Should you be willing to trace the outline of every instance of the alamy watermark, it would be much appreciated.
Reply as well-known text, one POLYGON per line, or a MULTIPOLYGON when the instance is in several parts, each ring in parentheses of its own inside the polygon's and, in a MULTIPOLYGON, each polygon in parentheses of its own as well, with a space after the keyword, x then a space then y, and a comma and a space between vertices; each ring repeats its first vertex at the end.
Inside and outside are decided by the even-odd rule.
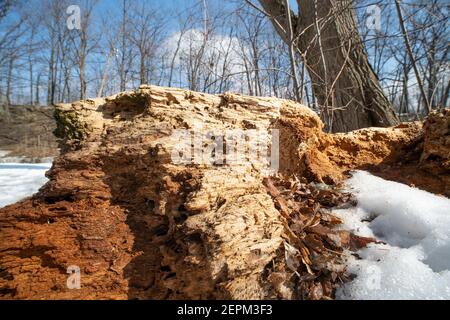
POLYGON ((81 10, 79 6, 77 5, 71 5, 67 7, 66 12, 69 16, 68 16, 66 21, 67 27, 70 30, 75 30, 73 29, 80 30, 81 28, 81 10))
POLYGON ((366 12, 366 19, 365 24, 368 30, 381 31, 381 8, 377 5, 369 5, 366 9, 365 14, 366 12))
POLYGON ((69 275, 67 279, 66 284, 68 289, 80 289, 81 287, 81 276, 80 267, 75 265, 72 265, 67 268, 67 272, 69 275))
POLYGON ((171 159, 174 164, 183 165, 195 164, 213 166, 226 165, 239 165, 252 164, 267 167, 270 171, 277 172, 279 167, 279 129, 272 129, 268 135, 267 130, 248 129, 250 130, 231 129, 220 131, 211 131, 179 129, 173 131, 172 138, 177 141, 171 153, 171 159))

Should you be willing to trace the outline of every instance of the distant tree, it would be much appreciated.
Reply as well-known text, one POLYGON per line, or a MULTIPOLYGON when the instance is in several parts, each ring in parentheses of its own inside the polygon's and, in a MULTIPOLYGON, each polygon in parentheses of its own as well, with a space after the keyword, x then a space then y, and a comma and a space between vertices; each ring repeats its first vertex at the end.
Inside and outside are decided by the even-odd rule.
POLYGON ((153 67, 158 49, 163 40, 163 32, 165 28, 165 24, 160 14, 152 4, 148 1, 144 1, 136 4, 131 13, 131 18, 133 22, 130 26, 129 37, 131 42, 137 50, 139 65, 139 80, 140 84, 144 84, 148 83, 150 70, 149 69, 153 67))
POLYGON ((7 15, 8 11, 12 5, 14 1, 12 0, 0 0, 0 20, 4 18, 7 15))
POLYGON ((298 15, 290 10, 290 19, 286 16, 287 9, 284 0, 259 0, 266 13, 268 14, 276 29, 286 43, 291 44, 288 30, 292 29, 295 33, 295 44, 305 64, 313 83, 313 91, 322 111, 322 117, 330 130, 335 132, 346 131, 372 126, 390 126, 397 123, 398 119, 391 105, 383 92, 376 75, 369 63, 367 54, 357 28, 355 13, 352 0, 307 0, 297 1, 299 9, 298 15))
POLYGON ((77 67, 78 71, 80 86, 80 99, 84 100, 87 96, 87 84, 88 82, 86 70, 87 66, 87 57, 96 46, 96 37, 92 31, 92 18, 93 10, 98 1, 96 0, 86 0, 82 3, 84 4, 81 10, 80 30, 73 29, 69 34, 71 40, 72 40, 74 52, 74 63, 77 67))

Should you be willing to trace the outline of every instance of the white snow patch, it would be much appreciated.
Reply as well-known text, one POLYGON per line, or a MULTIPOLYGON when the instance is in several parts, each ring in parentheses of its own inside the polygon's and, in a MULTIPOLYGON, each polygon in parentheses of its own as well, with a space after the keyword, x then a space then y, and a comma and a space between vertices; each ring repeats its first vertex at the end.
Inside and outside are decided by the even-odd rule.
POLYGON ((406 185, 382 179, 363 171, 356 171, 347 182, 347 188, 356 196, 358 203, 357 208, 333 210, 333 212, 344 220, 343 228, 362 236, 376 237, 387 244, 371 244, 357 253, 362 259, 350 256, 348 271, 357 275, 354 280, 342 286, 337 293, 338 299, 450 299, 450 199, 432 194, 406 185))
POLYGON ((30 164, 16 163, 0 163, 0 208, 10 204, 12 204, 22 199, 32 195, 38 191, 40 187, 46 183, 48 179, 45 176, 45 172, 51 167, 51 163, 30 164))

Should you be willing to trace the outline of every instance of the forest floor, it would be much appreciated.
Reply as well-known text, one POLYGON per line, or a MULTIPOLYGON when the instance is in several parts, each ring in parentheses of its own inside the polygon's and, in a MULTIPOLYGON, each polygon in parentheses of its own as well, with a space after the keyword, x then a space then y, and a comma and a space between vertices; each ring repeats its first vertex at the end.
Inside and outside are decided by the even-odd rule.
MULTIPOLYGON (((226 94, 215 96, 172 88, 144 86, 136 90, 110 97, 57 106, 57 131, 63 150, 46 174, 49 180, 34 196, 0 209, 0 299, 306 299, 425 298, 448 298, 450 291, 448 252, 450 234, 448 216, 450 185, 450 111, 432 112, 425 122, 406 123, 390 128, 369 128, 343 134, 327 134, 319 117, 308 108, 287 100, 226 94), (240 163, 228 162, 221 164, 175 163, 173 157, 181 139, 173 135, 174 129, 198 130, 199 123, 206 132, 215 132, 230 128, 242 131, 258 128, 263 138, 270 141, 272 128, 279 130, 279 168, 276 174, 268 173, 266 158, 240 163), (67 269, 76 265, 81 273, 81 289, 72 291, 67 285, 67 269), (412 275, 414 281, 410 282, 404 275, 412 275)), ((249 149, 256 140, 248 139, 249 149)))
POLYGON ((18 105, 14 105, 9 107, 8 115, 5 111, 5 106, 0 106, 0 162, 22 162, 26 163, 45 162, 59 154, 56 138, 53 134, 53 130, 57 127, 53 115, 53 108, 49 107, 39 107, 18 105))

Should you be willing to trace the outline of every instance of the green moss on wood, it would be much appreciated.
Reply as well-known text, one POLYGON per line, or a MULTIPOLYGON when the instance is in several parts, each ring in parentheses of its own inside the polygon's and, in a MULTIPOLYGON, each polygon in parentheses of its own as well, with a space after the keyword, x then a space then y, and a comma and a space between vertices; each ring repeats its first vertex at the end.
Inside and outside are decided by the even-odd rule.
POLYGON ((75 112, 71 111, 60 110, 56 108, 54 114, 57 123, 57 127, 54 131, 55 136, 62 139, 70 140, 74 139, 78 140, 82 140, 86 138, 90 130, 88 124, 80 121, 79 120, 75 112))

